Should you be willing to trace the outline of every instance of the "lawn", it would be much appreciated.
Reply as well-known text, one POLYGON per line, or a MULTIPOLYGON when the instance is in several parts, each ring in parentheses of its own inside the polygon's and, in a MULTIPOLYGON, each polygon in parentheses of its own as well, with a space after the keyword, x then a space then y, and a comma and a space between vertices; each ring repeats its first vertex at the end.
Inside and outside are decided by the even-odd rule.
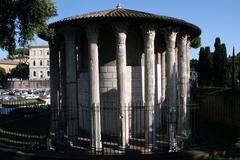
POLYGON ((47 103, 43 100, 38 98, 36 99, 21 99, 14 101, 8 101, 2 102, 2 106, 5 107, 15 107, 24 106, 28 106, 40 104, 44 104, 47 103))
POLYGON ((196 88, 192 89, 192 95, 205 96, 218 96, 222 95, 223 96, 227 96, 240 95, 240 91, 239 87, 238 89, 230 89, 215 87, 209 87, 207 88, 196 88))
POLYGON ((24 117, 19 118, 19 117, 14 118, 10 117, 1 118, 0 129, 0 144, 1 146, 5 146, 12 147, 29 149, 46 147, 46 139, 48 135, 50 126, 50 116, 47 112, 43 112, 36 115, 24 117))

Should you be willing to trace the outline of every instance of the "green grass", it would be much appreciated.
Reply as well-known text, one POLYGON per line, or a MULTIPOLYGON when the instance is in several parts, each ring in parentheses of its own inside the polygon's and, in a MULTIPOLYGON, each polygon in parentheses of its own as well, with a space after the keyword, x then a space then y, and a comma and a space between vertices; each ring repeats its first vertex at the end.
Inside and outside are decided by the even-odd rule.
POLYGON ((12 107, 27 106, 40 104, 44 104, 47 103, 43 100, 38 98, 36 99, 22 99, 14 101, 6 101, 2 103, 2 106, 7 107, 12 107))
POLYGON ((236 90, 230 89, 221 88, 215 87, 211 87, 207 88, 196 88, 192 90, 192 94, 194 95, 203 96, 221 96, 219 95, 229 96, 240 95, 240 89, 234 89, 236 90))
POLYGON ((3 146, 13 147, 20 148, 25 148, 41 147, 45 147, 46 145, 46 138, 49 132, 50 125, 50 118, 49 114, 40 114, 36 116, 17 119, 10 118, 6 118, 5 123, 1 125, 0 130, 0 145, 3 146))

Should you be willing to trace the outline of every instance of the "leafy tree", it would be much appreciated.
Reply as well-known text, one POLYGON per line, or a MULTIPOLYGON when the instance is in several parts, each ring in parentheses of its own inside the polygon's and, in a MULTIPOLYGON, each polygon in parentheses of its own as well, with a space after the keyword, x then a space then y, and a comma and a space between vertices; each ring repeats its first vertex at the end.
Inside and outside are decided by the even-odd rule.
POLYGON ((195 48, 199 48, 201 45, 201 36, 200 38, 199 36, 191 40, 191 42, 190 47, 195 48))
POLYGON ((16 40, 20 46, 26 46, 28 41, 33 39, 34 35, 41 32, 47 32, 52 33, 49 31, 46 23, 49 18, 56 15, 56 9, 54 4, 52 0, 1 0, 0 7, 0 48, 7 50, 9 54, 13 54, 16 46, 16 40))
POLYGON ((28 79, 29 75, 29 67, 28 65, 24 63, 21 63, 17 65, 15 69, 14 67, 11 72, 11 78, 26 79, 28 79))
POLYGON ((6 58, 11 59, 19 59, 20 61, 20 63, 26 63, 29 58, 29 49, 27 48, 16 48, 14 52, 13 53, 13 54, 8 55, 8 57, 6 58))
POLYGON ((191 59, 190 62, 190 68, 194 68, 197 72, 198 70, 198 60, 196 59, 191 59))
POLYGON ((7 82, 7 78, 5 69, 1 67, 0 68, 0 83, 3 88, 5 86, 7 82))

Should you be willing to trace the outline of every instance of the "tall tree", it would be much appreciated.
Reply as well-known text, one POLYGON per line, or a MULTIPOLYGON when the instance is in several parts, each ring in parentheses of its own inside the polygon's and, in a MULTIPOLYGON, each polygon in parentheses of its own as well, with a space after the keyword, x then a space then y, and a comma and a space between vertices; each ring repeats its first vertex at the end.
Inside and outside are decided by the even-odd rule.
POLYGON ((221 76, 222 72, 222 66, 221 68, 222 61, 221 63, 222 58, 221 53, 222 55, 222 50, 221 41, 219 37, 217 37, 214 44, 215 50, 213 54, 213 85, 219 87, 223 84, 221 84, 222 80, 221 81, 222 74, 221 76))
POLYGON ((231 66, 232 70, 231 76, 232 84, 232 89, 235 89, 235 49, 233 46, 232 60, 231 66))
POLYGON ((227 79, 228 65, 227 52, 225 43, 221 44, 221 65, 220 65, 222 72, 221 77, 220 81, 221 79, 220 85, 221 83, 221 87, 222 87, 226 86, 227 82, 227 79))
POLYGON ((26 46, 28 41, 33 39, 34 35, 40 32, 49 32, 47 25, 47 20, 51 17, 56 15, 56 9, 53 0, 1 0, 0 7, 0 48, 7 50, 9 54, 13 54, 16 46, 16 42, 21 46, 26 46))
POLYGON ((212 59, 210 49, 210 47, 201 47, 199 54, 198 71, 198 78, 199 86, 210 86, 211 82, 212 68, 212 59))
POLYGON ((208 45, 206 48, 205 46, 205 55, 206 59, 205 60, 205 68, 206 70, 205 69, 206 75, 206 86, 210 86, 212 82, 212 57, 211 53, 210 48, 208 45))
POLYGON ((205 75, 205 70, 204 65, 205 61, 204 63, 205 59, 205 48, 203 47, 201 47, 199 53, 198 69, 198 82, 199 86, 204 86, 205 84, 205 78, 206 80, 205 75))

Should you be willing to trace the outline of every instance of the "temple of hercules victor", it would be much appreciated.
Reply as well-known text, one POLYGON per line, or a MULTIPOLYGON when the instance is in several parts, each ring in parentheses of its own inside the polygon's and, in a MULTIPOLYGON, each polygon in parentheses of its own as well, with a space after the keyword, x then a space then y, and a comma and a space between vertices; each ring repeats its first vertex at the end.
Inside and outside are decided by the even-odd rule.
POLYGON ((49 42, 50 50, 50 74, 51 96, 51 124, 50 133, 52 148, 73 148, 81 150, 102 152, 113 151, 120 153, 136 150, 140 152, 154 152, 162 148, 163 142, 169 152, 177 151, 183 147, 178 144, 187 139, 191 133, 189 125, 188 102, 189 96, 189 79, 190 71, 189 56, 190 40, 200 35, 201 31, 198 27, 183 20, 124 8, 119 5, 116 8, 69 17, 50 24, 49 28, 53 29, 55 33, 53 37, 46 35, 39 36, 49 42))

